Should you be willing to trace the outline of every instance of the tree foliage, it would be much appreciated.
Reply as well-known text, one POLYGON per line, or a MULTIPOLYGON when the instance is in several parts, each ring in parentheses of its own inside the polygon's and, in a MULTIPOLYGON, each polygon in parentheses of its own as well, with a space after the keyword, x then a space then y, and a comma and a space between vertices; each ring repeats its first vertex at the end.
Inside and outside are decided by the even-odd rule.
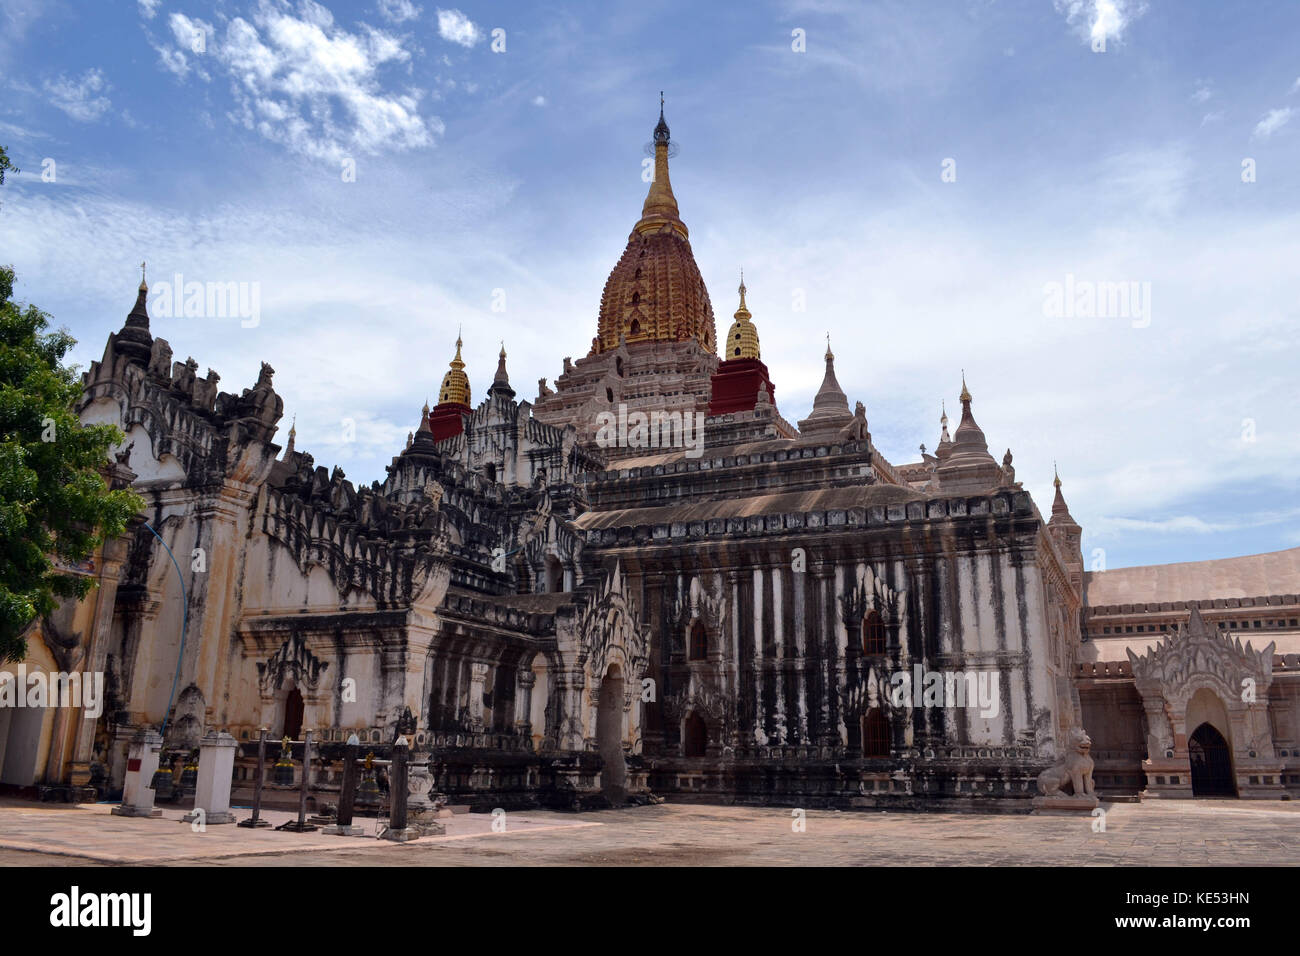
POLYGON ((61 598, 83 598, 94 585, 94 578, 61 569, 87 561, 105 539, 123 533, 127 521, 144 505, 140 498, 128 490, 110 491, 103 475, 110 447, 122 441, 122 432, 112 425, 82 425, 72 408, 82 393, 77 370, 62 363, 75 341, 65 330, 49 331, 49 316, 36 307, 12 301, 14 270, 0 266, 0 662, 22 659, 26 650, 25 630, 35 618, 52 613, 61 598))

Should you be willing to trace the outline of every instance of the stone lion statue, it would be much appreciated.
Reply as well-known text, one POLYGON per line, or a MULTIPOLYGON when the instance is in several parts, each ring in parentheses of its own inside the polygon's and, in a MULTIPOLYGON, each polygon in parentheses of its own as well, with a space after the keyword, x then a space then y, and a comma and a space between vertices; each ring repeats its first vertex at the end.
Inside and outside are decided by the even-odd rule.
POLYGON ((1095 796, 1093 777, 1094 762, 1090 755, 1091 741, 1086 732, 1079 726, 1069 730, 1067 749, 1060 761, 1038 775, 1038 787, 1043 796, 1061 796, 1072 795, 1078 797, 1095 796), (1070 790, 1064 790, 1067 784, 1070 790))

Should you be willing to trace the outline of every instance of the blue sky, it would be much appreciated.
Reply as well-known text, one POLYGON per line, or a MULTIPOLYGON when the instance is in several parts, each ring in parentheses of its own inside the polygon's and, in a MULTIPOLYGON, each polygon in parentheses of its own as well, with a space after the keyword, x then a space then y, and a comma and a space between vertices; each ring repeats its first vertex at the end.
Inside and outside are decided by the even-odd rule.
POLYGON ((1108 567, 1226 556, 1300 546, 1300 445, 1293 427, 1300 255, 1300 5, 1100 0, 924 3, 473 3, 124 0, 104 3, 0 0, 0 140, 23 171, 0 190, 0 256, 19 271, 18 296, 46 308, 79 339, 75 361, 94 361, 131 306, 142 259, 152 279, 257 283, 260 320, 154 316, 153 330, 235 392, 252 386, 261 360, 270 361, 302 448, 361 483, 379 478, 439 385, 460 326, 476 401, 490 380, 501 339, 521 398, 590 348, 602 286, 641 210, 643 161, 663 89, 674 140, 673 185, 721 327, 730 321, 740 266, 784 416, 805 417, 820 379, 826 331, 849 399, 864 401, 875 443, 897 464, 936 444, 941 400, 955 417, 963 367, 992 451, 1013 450, 1018 477, 1046 510, 1055 459, 1090 562, 1099 548, 1108 567), (1047 289, 1071 283, 1133 283, 1150 294, 1146 318, 1051 313, 1047 289))

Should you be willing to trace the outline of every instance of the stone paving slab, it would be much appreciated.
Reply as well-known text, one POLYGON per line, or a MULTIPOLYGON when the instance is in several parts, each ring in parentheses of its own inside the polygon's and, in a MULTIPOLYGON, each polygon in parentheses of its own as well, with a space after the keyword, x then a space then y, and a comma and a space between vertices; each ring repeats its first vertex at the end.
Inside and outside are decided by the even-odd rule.
MULTIPOLYGON (((805 832, 794 832, 790 809, 669 804, 580 814, 521 810, 507 814, 505 833, 493 832, 491 815, 467 814, 445 819, 448 834, 399 845, 376 840, 371 836, 350 838, 214 826, 199 834, 178 820, 182 811, 165 811, 161 820, 111 817, 108 805, 0 804, 0 864, 136 864, 237 866, 370 865, 401 866, 550 865, 588 866, 659 865, 1011 866, 1020 865, 1103 866, 1164 865, 1203 866, 1300 866, 1300 802, 1164 801, 1106 805, 1105 833, 1092 831, 1093 817, 807 811, 805 832)), ((284 810, 266 814, 276 824, 295 816, 284 810)), ((362 823, 373 835, 374 820, 362 823)))
MULTIPOLYGON (((49 804, 16 804, 0 805, 0 849, 73 857, 102 863, 153 865, 168 862, 197 863, 213 857, 246 857, 273 854, 328 853, 352 849, 356 843, 379 844, 380 849, 398 848, 402 845, 376 839, 377 820, 357 817, 354 821, 365 833, 358 837, 331 836, 318 830, 301 833, 278 831, 274 828, 298 817, 296 812, 271 809, 260 814, 272 827, 248 829, 231 824, 211 825, 199 833, 181 819, 188 810, 163 809, 162 817, 149 818, 113 816, 110 804, 85 804, 52 808, 49 804)), ((405 844, 409 847, 430 839, 452 842, 492 833, 492 817, 485 814, 459 814, 439 820, 446 826, 446 834, 405 844)), ((546 820, 533 813, 522 812, 509 814, 507 827, 518 832, 599 826, 599 822, 578 820, 562 814, 545 814, 546 820)), ((251 816, 251 810, 234 810, 239 821, 251 816)))

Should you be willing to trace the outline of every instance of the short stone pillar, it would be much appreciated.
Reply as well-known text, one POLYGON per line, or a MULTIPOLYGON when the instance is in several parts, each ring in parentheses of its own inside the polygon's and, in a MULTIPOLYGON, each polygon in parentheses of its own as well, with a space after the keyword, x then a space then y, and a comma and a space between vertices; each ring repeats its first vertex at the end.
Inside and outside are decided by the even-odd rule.
POLYGON ((421 751, 410 754, 408 769, 408 789, 407 810, 408 826, 412 828, 418 827, 424 836, 445 834, 445 826, 437 820, 441 813, 441 809, 431 795, 433 779, 429 767, 430 753, 421 751))
POLYGON ((198 812, 203 811, 202 822, 206 824, 223 824, 235 822, 235 816, 230 811, 230 794, 233 776, 237 742, 229 733, 211 731, 201 739, 197 783, 194 800, 194 811, 183 818, 188 823, 198 818, 198 812))
POLYGON ((155 792, 149 785, 158 766, 163 740, 160 734, 151 728, 138 731, 129 742, 127 769, 122 804, 111 809, 111 814, 132 817, 148 817, 161 816, 162 811, 154 808, 155 792))

